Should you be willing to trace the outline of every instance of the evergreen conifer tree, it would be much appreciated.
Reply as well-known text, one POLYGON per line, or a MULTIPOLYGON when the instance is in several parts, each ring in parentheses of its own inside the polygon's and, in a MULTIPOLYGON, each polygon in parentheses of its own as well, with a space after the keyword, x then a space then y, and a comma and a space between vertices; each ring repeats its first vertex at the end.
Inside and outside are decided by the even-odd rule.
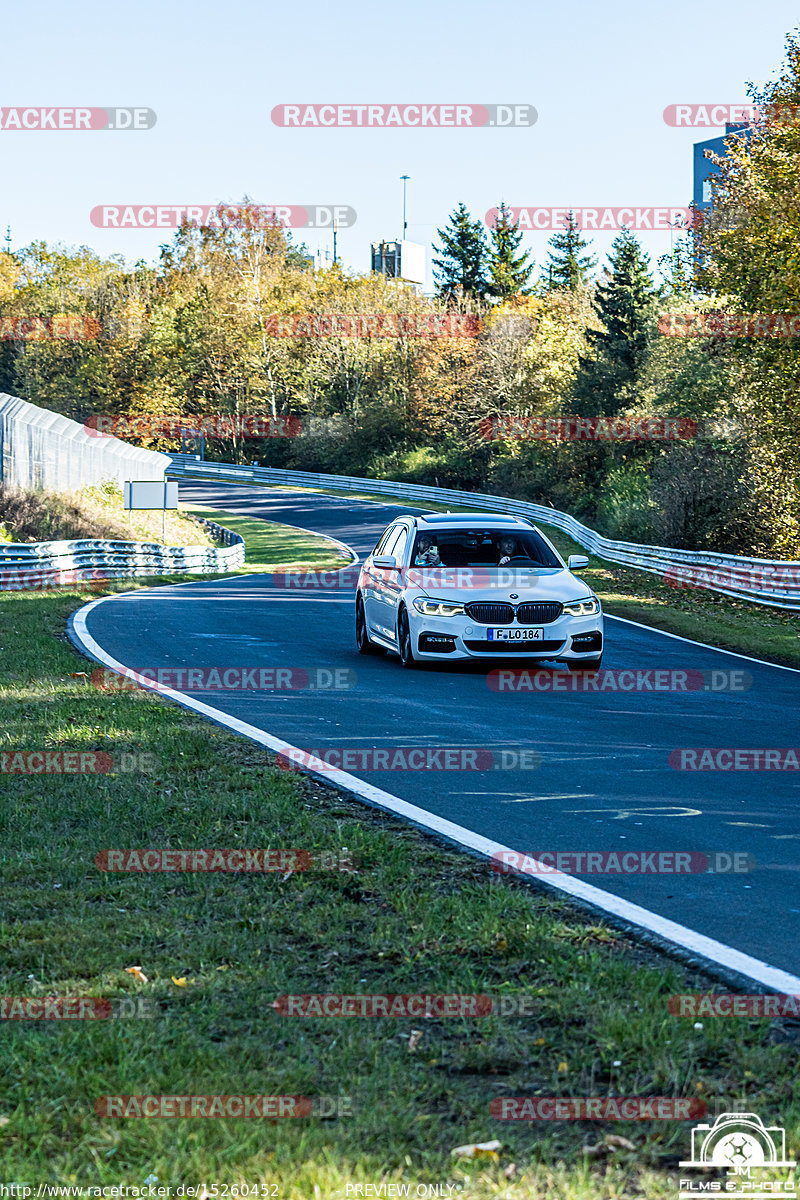
POLYGON ((434 277, 439 294, 445 297, 452 297, 460 290, 465 294, 481 300, 487 293, 486 273, 488 264, 488 252, 484 230, 481 221, 473 221, 465 205, 460 203, 451 215, 449 226, 437 231, 443 247, 434 246, 434 251, 442 257, 433 259, 434 277))
POLYGON ((648 349, 649 329, 660 290, 655 287, 651 273, 649 256, 642 251, 638 241, 626 228, 612 244, 604 279, 598 286, 594 301, 594 307, 603 329, 587 331, 590 353, 580 359, 574 390, 576 399, 585 413, 612 414, 628 403, 645 361, 648 349))
POLYGON ((554 234, 548 243, 551 248, 548 261, 543 270, 542 281, 548 289, 564 288, 575 292, 587 286, 589 273, 598 263, 594 257, 581 253, 589 247, 590 242, 583 238, 573 212, 569 212, 565 229, 554 234))
POLYGON ((520 293, 524 294, 526 286, 533 272, 533 263, 528 265, 530 251, 518 252, 523 236, 517 225, 513 220, 511 210, 502 201, 497 211, 497 219, 490 234, 488 291, 495 300, 502 301, 520 293))

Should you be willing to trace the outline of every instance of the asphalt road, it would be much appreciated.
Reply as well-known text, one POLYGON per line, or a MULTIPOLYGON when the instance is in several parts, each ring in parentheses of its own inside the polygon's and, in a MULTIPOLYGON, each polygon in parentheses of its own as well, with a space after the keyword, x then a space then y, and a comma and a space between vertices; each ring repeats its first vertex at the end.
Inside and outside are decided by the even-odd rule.
MULTIPOLYGON (((363 658, 354 652, 352 591, 307 592, 273 587, 270 577, 254 576, 157 589, 103 601, 88 614, 87 629, 109 655, 136 670, 159 667, 281 667, 356 671, 358 683, 348 690, 214 691, 192 693, 217 708, 304 749, 427 746, 538 750, 539 769, 349 771, 354 775, 423 808, 522 852, 645 851, 750 854, 757 865, 745 873, 586 875, 587 881, 786 971, 800 975, 800 774, 796 771, 680 771, 669 766, 670 751, 683 747, 789 747, 796 744, 800 674, 736 657, 611 618, 607 620, 603 668, 748 672, 753 682, 744 692, 499 692, 489 689, 485 664, 404 672, 395 657, 363 658)), ((364 558, 397 512, 418 510, 304 493, 234 485, 180 484, 182 500, 304 527, 344 540, 364 558)))

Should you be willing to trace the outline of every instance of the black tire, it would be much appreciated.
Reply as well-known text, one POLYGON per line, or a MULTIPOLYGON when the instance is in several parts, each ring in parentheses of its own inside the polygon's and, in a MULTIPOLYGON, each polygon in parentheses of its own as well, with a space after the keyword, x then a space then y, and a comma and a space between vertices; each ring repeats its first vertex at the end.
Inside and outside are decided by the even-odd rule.
POLYGON ((584 670, 596 670, 601 667, 602 659, 602 655, 594 659, 578 660, 568 660, 568 668, 573 671, 584 670))
POLYGON ((414 669, 419 665, 413 654, 408 616, 405 608, 401 608, 398 615, 397 629, 398 647, 401 664, 405 669, 414 669))
POLYGON ((363 599, 359 595, 356 605, 356 619, 355 628, 356 646, 359 654, 376 656, 385 654, 383 647, 378 646, 371 641, 367 631, 363 599))

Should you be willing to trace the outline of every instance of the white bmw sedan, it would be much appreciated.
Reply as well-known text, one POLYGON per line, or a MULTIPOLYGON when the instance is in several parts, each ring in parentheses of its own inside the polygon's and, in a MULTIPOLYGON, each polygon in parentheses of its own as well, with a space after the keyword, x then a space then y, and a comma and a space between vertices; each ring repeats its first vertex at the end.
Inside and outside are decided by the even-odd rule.
POLYGON ((575 669, 599 668, 603 649, 603 618, 599 599, 572 571, 589 565, 584 555, 571 555, 566 564, 548 538, 526 518, 483 513, 449 513, 398 517, 391 523, 361 568, 356 595, 356 644, 361 655, 395 651, 406 668, 425 661, 503 658, 562 661, 575 669))

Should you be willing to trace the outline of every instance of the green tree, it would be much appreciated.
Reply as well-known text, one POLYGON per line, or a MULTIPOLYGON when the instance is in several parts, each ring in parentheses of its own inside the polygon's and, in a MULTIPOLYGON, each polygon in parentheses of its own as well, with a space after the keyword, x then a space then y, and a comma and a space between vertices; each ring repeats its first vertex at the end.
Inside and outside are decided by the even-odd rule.
POLYGON ((692 292, 693 270, 693 247, 689 240, 679 239, 670 252, 659 257, 658 263, 665 280, 665 293, 670 298, 689 298, 692 292))
POLYGON ((566 288, 574 292, 587 287, 589 273, 597 264, 597 260, 590 255, 582 254, 592 243, 582 237, 580 229, 572 211, 570 211, 563 232, 558 232, 548 241, 551 248, 548 260, 543 269, 542 281, 548 289, 566 288))
MULTIPOLYGON (((760 106, 763 118, 743 135, 731 135, 726 141, 726 155, 715 159, 720 171, 712 179, 712 205, 696 231, 699 286, 715 295, 719 306, 734 314, 773 314, 778 325, 780 316, 800 313, 800 34, 796 31, 786 37, 786 57, 775 79, 760 92, 750 87, 751 100, 760 106)), ((800 363, 796 336, 753 335, 713 340, 713 351, 733 358, 741 374, 733 398, 737 417, 753 434, 750 462, 753 481, 749 502, 762 531, 752 553, 794 558, 800 544, 800 363)))
POLYGON ((760 105, 764 118, 744 133, 735 133, 726 139, 725 157, 707 154, 720 169, 711 179, 712 207, 701 214, 695 233, 700 268, 698 274, 701 288, 735 300, 746 313, 794 312, 800 295, 800 252, 797 247, 800 230, 800 175, 796 166, 800 160, 800 34, 787 37, 787 58, 778 80, 759 93, 750 88, 752 101, 760 105))
POLYGON ((528 266, 529 251, 518 253, 523 235, 512 218, 511 209, 502 201, 497 211, 496 223, 490 232, 488 293, 495 299, 502 302, 517 294, 526 295, 525 288, 533 272, 533 262, 528 266))
POLYGON ((433 260, 434 274, 439 294, 448 298, 454 297, 458 292, 480 299, 486 296, 488 286, 486 276, 488 261, 488 250, 483 226, 480 221, 473 221, 463 201, 451 215, 449 226, 437 231, 443 247, 434 246, 434 251, 442 256, 433 260))
POLYGON ((594 300, 594 310, 602 328, 588 330, 589 354, 581 359, 575 386, 575 398, 581 405, 588 404, 593 413, 614 414, 630 402, 647 357, 656 302, 661 290, 655 287, 651 273, 649 256, 642 251, 638 241, 626 228, 612 244, 604 279, 598 286, 594 300))

